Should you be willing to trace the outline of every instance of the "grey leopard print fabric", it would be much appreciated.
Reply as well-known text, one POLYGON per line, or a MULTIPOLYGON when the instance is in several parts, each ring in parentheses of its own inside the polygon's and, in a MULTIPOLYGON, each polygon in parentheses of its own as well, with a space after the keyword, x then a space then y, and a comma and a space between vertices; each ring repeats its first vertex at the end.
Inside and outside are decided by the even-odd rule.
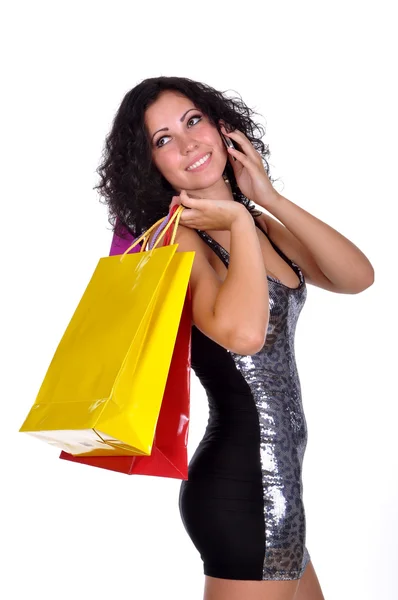
MULTIPOLYGON (((264 231, 275 249, 297 274, 300 282, 297 288, 288 287, 272 276, 268 276, 270 318, 265 344, 257 354, 245 356, 226 350, 208 338, 194 326, 192 334, 192 367, 206 390, 210 412, 206 432, 189 465, 189 480, 182 482, 180 493, 180 511, 186 530, 202 556, 205 574, 230 579, 280 580, 299 579, 311 558, 305 544, 306 524, 303 500, 302 467, 307 440, 307 427, 302 403, 300 382, 295 359, 294 344, 296 325, 307 296, 305 281, 299 266, 286 257, 264 231)), ((214 250, 228 269, 229 253, 204 231, 197 230, 198 234, 214 250)))

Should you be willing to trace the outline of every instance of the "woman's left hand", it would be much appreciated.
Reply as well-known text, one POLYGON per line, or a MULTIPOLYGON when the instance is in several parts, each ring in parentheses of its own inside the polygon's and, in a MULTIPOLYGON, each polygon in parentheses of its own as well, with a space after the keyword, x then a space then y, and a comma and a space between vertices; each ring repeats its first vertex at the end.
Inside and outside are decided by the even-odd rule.
POLYGON ((273 201, 278 194, 272 185, 265 170, 261 156, 255 149, 244 133, 238 130, 228 133, 220 121, 220 127, 223 134, 230 138, 238 144, 242 150, 242 152, 236 149, 228 148, 229 159, 232 166, 237 184, 242 193, 250 200, 266 209, 268 203, 273 201), (237 159, 235 162, 232 157, 237 159))

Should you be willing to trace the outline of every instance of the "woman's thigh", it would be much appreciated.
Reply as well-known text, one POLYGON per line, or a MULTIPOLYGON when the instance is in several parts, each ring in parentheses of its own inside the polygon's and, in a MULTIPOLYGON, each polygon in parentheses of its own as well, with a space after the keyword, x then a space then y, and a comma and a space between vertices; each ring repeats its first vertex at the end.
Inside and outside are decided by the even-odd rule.
POLYGON ((299 581, 298 589, 294 600, 325 600, 322 592, 321 587, 311 560, 307 565, 307 566, 302 577, 299 581))
POLYGON ((280 581, 251 581, 224 579, 205 576, 205 584, 203 600, 296 600, 295 597, 299 584, 299 580, 280 581))

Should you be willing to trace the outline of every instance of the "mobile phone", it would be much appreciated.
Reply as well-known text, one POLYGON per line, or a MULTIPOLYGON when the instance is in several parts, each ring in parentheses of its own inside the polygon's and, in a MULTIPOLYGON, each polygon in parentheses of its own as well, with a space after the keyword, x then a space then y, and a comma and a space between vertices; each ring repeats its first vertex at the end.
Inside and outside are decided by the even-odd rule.
POLYGON ((225 145, 227 148, 230 147, 235 148, 234 144, 231 139, 227 137, 221 132, 220 133, 225 145))
MULTIPOLYGON (((221 132, 220 133, 222 138, 227 149, 230 147, 233 148, 237 149, 236 146, 231 139, 227 137, 221 132)), ((236 161, 236 159, 235 157, 231 157, 234 158, 232 159, 236 161)))

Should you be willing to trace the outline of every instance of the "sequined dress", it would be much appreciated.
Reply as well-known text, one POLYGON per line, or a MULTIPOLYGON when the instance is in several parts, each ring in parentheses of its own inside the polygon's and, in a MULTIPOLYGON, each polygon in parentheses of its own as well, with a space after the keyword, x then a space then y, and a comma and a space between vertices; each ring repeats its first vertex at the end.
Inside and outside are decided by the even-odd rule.
MULTIPOLYGON (((186 531, 201 556, 204 574, 214 577, 239 580, 287 580, 300 578, 311 558, 305 544, 306 525, 303 501, 302 466, 307 440, 307 426, 302 404, 300 382, 295 360, 294 343, 296 324, 307 296, 306 284, 301 269, 281 252, 264 231, 273 247, 298 275, 300 282, 297 288, 290 288, 272 276, 267 276, 269 293, 269 322, 265 344, 257 354, 244 356, 228 350, 214 342, 193 325, 192 330, 191 365, 206 392, 209 405, 209 419, 204 435, 189 463, 188 480, 181 482, 179 501, 180 514, 186 531)), ((204 231, 196 231, 228 268, 230 254, 204 231)))

